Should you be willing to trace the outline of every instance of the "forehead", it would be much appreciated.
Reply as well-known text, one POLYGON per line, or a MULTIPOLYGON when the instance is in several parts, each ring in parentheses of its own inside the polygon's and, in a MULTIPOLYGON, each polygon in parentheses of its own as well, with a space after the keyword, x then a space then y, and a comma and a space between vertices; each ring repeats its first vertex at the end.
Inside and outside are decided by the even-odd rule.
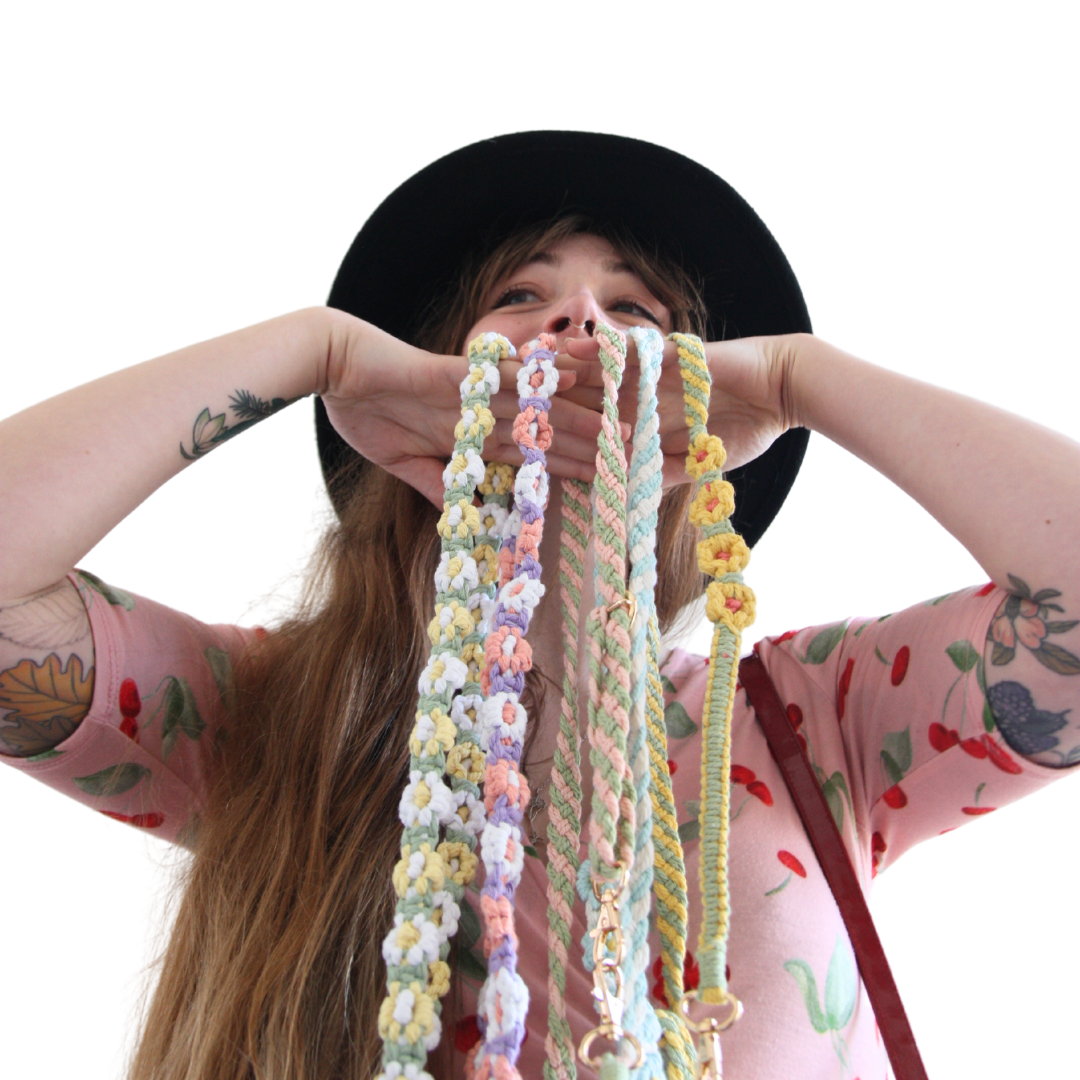
POLYGON ((609 241, 591 234, 577 234, 551 244, 532 254, 512 272, 524 266, 546 266, 555 270, 568 269, 586 269, 611 274, 635 274, 634 270, 619 254, 609 241))

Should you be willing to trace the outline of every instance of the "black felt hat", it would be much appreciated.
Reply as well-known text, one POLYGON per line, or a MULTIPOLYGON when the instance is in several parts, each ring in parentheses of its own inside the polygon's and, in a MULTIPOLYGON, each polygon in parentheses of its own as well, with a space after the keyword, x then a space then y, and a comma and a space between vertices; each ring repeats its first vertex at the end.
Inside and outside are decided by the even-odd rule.
MULTIPOLYGON (((546 221, 562 213, 582 213, 598 224, 622 224, 645 248, 654 247, 677 260, 701 282, 709 319, 708 340, 809 331, 812 325, 797 281, 779 245, 749 205, 717 175, 686 157, 650 143, 624 137, 580 132, 540 131, 501 136, 467 146, 432 163, 394 190, 363 225, 338 271, 328 303, 407 341, 428 305, 453 280, 464 256, 481 243, 487 245, 521 226, 546 221)), ((799 427, 783 434, 763 455, 727 475, 735 487, 734 527, 752 547, 780 509, 800 466, 810 432, 799 427)), ((339 505, 342 494, 330 480, 356 453, 331 426, 320 398, 315 400, 319 455, 332 500, 339 505)))

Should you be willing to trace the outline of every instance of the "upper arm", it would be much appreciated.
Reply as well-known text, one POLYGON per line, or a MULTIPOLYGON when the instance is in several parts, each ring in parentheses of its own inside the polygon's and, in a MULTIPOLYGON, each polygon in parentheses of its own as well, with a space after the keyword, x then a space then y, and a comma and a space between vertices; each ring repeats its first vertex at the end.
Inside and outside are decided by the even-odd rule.
POLYGON ((4 741, 1 760, 97 811, 170 840, 186 841, 196 824, 199 807, 216 776, 233 683, 232 667, 246 646, 256 640, 257 632, 226 625, 208 625, 183 613, 108 585, 86 571, 76 571, 64 583, 33 598, 33 606, 17 604, 4 607, 3 669, 0 678, 0 736, 4 741))
POLYGON ((1080 763, 1080 678, 1080 634, 1076 615, 1080 602, 1049 585, 1034 590, 1025 582, 1012 576, 1010 592, 1002 598, 986 635, 984 655, 987 701, 1001 735, 1016 752, 1043 765, 1060 768, 1080 763))
POLYGON ((24 758, 44 753, 70 736, 90 710, 94 685, 94 647, 88 615, 75 585, 67 578, 32 595, 0 603, 0 754, 24 758))

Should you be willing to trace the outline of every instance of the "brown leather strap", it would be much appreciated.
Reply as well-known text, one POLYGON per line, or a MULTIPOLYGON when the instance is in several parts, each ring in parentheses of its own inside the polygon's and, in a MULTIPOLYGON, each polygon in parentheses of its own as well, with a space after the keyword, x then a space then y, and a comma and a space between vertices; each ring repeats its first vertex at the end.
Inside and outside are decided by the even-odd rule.
POLYGON ((828 805, 763 663, 755 653, 740 662, 740 678, 797 807, 814 850, 842 914, 855 955, 894 1072, 897 1080, 926 1080, 926 1072, 863 893, 828 805))

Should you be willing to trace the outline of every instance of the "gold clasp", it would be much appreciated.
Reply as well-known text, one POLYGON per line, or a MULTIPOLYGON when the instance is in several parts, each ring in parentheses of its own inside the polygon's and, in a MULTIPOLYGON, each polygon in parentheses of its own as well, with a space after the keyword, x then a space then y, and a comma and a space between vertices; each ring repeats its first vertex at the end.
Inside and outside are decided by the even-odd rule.
POLYGON ((590 1057, 590 1050, 594 1040, 600 1036, 616 1044, 624 1039, 631 1043, 635 1053, 635 1061, 628 1067, 637 1069, 644 1059, 639 1040, 623 1030, 622 1023, 625 1007, 621 966, 625 956, 625 943, 619 910, 619 897, 627 885, 628 873, 625 864, 619 864, 619 879, 614 882, 600 882, 593 880, 593 892, 600 905, 595 928, 588 932, 593 939, 594 987, 591 993, 596 1002, 601 1022, 586 1034, 579 1045, 578 1054, 581 1061, 597 1070, 601 1062, 590 1057))
POLYGON ((743 1015, 743 1004, 729 991, 724 991, 724 1000, 720 1005, 729 1007, 731 1011, 728 1016, 721 1020, 711 1017, 699 1022, 690 1021, 688 1003, 697 997, 696 991, 691 991, 684 996, 681 1002, 681 1007, 687 1022, 687 1026, 700 1036, 698 1043, 698 1080, 722 1080, 722 1055, 720 1033, 729 1028, 743 1015))
POLYGON ((618 607, 625 607, 628 613, 630 623, 632 626, 637 616, 638 605, 636 597, 631 594, 629 594, 621 598, 606 606, 606 610, 609 615, 613 613, 618 607))

